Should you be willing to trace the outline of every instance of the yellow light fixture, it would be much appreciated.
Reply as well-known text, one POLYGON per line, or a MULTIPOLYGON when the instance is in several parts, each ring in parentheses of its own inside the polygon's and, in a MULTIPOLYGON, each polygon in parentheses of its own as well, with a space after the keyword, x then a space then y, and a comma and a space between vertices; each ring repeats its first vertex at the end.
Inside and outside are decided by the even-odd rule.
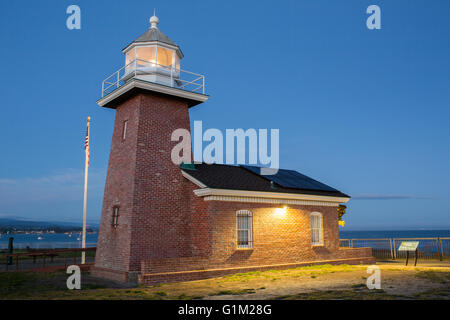
POLYGON ((344 227, 345 225, 345 221, 342 220, 338 221, 339 225, 339 226, 344 227))
POLYGON ((287 206, 282 207, 284 208, 279 208, 275 209, 275 214, 278 216, 284 216, 287 212, 287 206))

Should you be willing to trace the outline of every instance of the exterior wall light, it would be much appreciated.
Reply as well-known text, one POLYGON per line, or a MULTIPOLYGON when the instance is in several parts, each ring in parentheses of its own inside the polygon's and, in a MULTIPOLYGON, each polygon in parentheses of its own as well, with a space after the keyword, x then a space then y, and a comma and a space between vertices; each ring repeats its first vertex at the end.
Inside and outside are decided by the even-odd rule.
POLYGON ((282 207, 284 208, 279 208, 275 209, 275 214, 278 216, 284 216, 287 212, 287 206, 282 207))

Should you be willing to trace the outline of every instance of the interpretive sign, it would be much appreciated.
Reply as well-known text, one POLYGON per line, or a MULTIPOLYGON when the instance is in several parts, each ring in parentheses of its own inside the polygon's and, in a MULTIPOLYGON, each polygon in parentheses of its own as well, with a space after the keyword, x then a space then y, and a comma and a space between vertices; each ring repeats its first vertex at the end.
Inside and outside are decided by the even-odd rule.
POLYGON ((416 251, 418 247, 419 243, 419 241, 409 241, 405 242, 402 242, 398 250, 399 251, 416 251))

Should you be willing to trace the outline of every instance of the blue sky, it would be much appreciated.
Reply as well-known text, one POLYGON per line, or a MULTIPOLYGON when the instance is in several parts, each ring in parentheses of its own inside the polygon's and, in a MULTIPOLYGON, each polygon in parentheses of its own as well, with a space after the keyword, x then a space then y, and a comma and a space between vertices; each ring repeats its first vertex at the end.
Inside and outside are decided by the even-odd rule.
POLYGON ((124 61, 121 49, 147 30, 149 18, 156 7, 161 30, 180 45, 184 54, 182 68, 206 75, 209 101, 191 110, 191 121, 202 120, 204 128, 280 128, 280 166, 294 169, 337 188, 353 196, 346 217, 347 229, 383 229, 450 228, 450 125, 450 36, 450 1, 379 1, 375 0, 313 1, 65 1, 0 1, 0 59, 3 63, 0 80, 1 118, 0 215, 44 220, 81 221, 85 122, 87 115, 92 116, 90 177, 88 211, 90 222, 99 220, 115 111, 96 106, 102 80, 122 66, 124 61), (66 27, 66 9, 71 3, 81 6, 82 29, 70 31, 66 27), (375 3, 381 7, 382 30, 366 29, 366 7, 375 3))

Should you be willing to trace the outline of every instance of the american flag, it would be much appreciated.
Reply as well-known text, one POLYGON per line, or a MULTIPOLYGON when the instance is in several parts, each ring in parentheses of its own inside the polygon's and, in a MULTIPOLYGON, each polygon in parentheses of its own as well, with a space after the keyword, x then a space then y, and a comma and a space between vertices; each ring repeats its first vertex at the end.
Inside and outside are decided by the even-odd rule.
POLYGON ((89 144, 89 128, 90 116, 88 119, 86 135, 85 140, 85 149, 87 161, 87 166, 89 166, 89 159, 90 155, 89 144))

